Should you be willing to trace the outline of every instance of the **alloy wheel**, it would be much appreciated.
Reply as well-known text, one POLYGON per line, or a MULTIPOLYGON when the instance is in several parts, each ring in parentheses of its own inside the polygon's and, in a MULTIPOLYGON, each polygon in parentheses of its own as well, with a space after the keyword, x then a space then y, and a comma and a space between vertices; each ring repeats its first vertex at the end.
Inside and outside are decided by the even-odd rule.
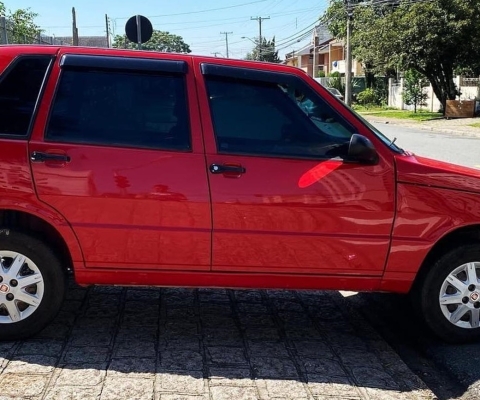
POLYGON ((41 303, 44 293, 44 279, 39 269, 35 263, 27 257, 17 252, 0 250, 0 324, 9 324, 19 322, 32 315, 41 303))
POLYGON ((449 322, 458 327, 466 329, 480 328, 480 282, 479 278, 480 272, 480 262, 470 262, 460 266, 452 271, 446 278, 441 287, 439 297, 439 303, 443 314, 449 322))

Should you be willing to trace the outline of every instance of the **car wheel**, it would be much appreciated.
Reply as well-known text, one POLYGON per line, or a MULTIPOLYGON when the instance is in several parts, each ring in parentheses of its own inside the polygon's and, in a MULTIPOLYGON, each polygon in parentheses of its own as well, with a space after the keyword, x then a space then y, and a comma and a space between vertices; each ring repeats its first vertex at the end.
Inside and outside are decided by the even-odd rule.
POLYGON ((452 343, 464 343, 480 339, 480 245, 464 245, 445 254, 436 261, 428 273, 414 296, 414 308, 420 308, 422 318, 434 333, 445 341, 452 343))
POLYGON ((41 241, 28 235, 8 229, 0 229, 0 340, 15 340, 24 338, 34 335, 46 326, 58 313, 64 298, 66 287, 66 276, 59 261, 50 248, 41 241))

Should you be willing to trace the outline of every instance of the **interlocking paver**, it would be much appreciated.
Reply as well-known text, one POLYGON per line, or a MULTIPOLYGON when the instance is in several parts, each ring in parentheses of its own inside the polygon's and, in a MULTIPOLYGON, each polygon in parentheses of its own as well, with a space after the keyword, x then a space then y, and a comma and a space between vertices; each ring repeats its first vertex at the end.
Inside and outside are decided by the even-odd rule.
POLYGON ((121 377, 123 378, 107 378, 102 391, 100 399, 105 400, 131 399, 140 400, 151 400, 154 392, 154 379, 129 378, 121 377))
POLYGON ((202 372, 190 372, 187 374, 177 374, 174 372, 164 372, 161 373, 156 385, 156 391, 161 392, 175 393, 182 395, 196 395, 203 396, 206 392, 206 387, 202 372))
POLYGON ((236 386, 216 386, 211 388, 210 392, 212 400, 230 400, 234 399, 239 400, 258 400, 258 393, 256 389, 257 388, 245 386, 240 387, 236 386))
POLYGON ((96 400, 100 397, 102 390, 102 385, 94 386, 84 386, 84 387, 75 385, 73 386, 60 386, 56 385, 50 387, 42 400, 96 400))
POLYGON ((0 384, 2 395, 9 396, 15 398, 37 398, 42 394, 46 387, 50 378, 49 374, 16 373, 4 373, 0 380, 0 384))
POLYGON ((336 292, 305 292, 285 291, 129 288, 96 288, 84 289, 73 286, 61 313, 52 324, 31 341, 0 343, 0 399, 21 398, 32 400, 90 399, 101 400, 135 399, 162 400, 320 400, 432 399, 433 395, 361 316, 343 306, 344 299, 336 292))

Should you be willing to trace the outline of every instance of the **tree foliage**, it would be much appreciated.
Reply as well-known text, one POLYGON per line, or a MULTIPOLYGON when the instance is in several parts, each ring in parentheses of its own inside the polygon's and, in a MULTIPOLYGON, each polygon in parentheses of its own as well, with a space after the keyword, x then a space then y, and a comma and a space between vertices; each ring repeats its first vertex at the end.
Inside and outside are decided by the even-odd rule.
POLYGON ((9 44, 10 43, 31 44, 36 42, 38 35, 41 31, 38 25, 35 24, 35 19, 38 15, 29 8, 25 9, 18 9, 13 11, 7 10, 3 2, 0 2, 0 17, 5 17, 7 21, 8 37, 9 44))
POLYGON ((416 114, 418 106, 425 106, 428 98, 428 94, 426 93, 425 89, 428 85, 428 83, 424 76, 415 70, 408 70, 405 74, 403 95, 403 99, 406 105, 414 105, 414 111, 416 114))
MULTIPOLYGON (((478 75, 480 71, 480 48, 477 44, 480 30, 480 0, 435 0, 423 1, 399 0, 393 4, 371 2, 353 7, 353 20, 352 47, 353 55, 375 72, 384 74, 389 71, 398 69, 405 70, 413 69, 424 75, 432 86, 435 94, 444 107, 447 99, 455 99, 458 93, 454 83, 454 71, 460 69, 467 69, 478 75)), ((347 15, 344 0, 332 0, 330 6, 321 18, 335 36, 345 38, 347 15)))
POLYGON ((255 60, 260 61, 277 63, 281 62, 276 49, 275 40, 274 36, 272 40, 268 40, 263 37, 261 44, 258 38, 255 41, 255 46, 252 52, 248 53, 246 57, 247 60, 255 60))
MULTIPOLYGON (((191 52, 189 45, 185 43, 182 37, 177 35, 171 34, 167 32, 155 30, 152 35, 152 38, 147 42, 142 44, 142 49, 146 50, 164 52, 189 53, 191 52)), ((129 41, 125 35, 116 35, 113 42, 112 46, 116 48, 137 49, 137 44, 129 41)))

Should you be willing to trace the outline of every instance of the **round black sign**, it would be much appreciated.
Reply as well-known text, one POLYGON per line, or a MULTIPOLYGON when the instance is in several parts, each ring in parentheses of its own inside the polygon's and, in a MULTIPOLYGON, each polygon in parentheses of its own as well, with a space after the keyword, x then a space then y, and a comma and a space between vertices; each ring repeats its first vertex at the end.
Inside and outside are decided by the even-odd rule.
POLYGON ((148 41, 152 36, 153 32, 153 28, 151 23, 146 17, 139 15, 130 18, 126 23, 125 30, 127 37, 131 42, 136 43, 144 43, 148 41), (138 35, 138 26, 137 21, 139 22, 140 28, 140 41, 138 35))

